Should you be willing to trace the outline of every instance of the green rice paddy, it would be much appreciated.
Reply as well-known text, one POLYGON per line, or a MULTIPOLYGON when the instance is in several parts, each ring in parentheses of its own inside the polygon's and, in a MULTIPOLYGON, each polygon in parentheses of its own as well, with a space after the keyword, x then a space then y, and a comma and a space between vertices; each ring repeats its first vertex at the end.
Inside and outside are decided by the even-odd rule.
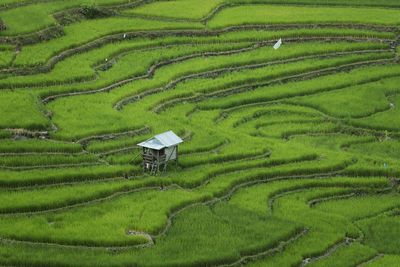
POLYGON ((144 1, 128 0, 2 0, 0 6, 0 266, 366 266, 399 266, 400 257, 400 59, 400 3, 395 0, 326 0, 203 0, 144 1), (179 165, 169 164, 166 172, 151 174, 143 171, 137 143, 171 129, 185 141, 179 147, 179 165), (280 38, 283 44, 276 50, 272 47, 280 38))

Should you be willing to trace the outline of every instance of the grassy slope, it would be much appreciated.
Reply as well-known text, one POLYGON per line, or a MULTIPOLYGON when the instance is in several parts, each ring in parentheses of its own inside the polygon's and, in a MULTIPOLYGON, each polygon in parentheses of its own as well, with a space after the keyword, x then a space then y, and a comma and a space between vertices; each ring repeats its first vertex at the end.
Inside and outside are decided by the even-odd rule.
POLYGON ((334 23, 343 23, 389 25, 398 25, 400 21, 399 16, 399 11, 395 10, 374 8, 367 8, 315 7, 311 9, 307 7, 289 6, 261 5, 247 5, 227 8, 219 13, 206 25, 211 28, 221 28, 238 24, 248 25, 261 24, 287 24, 334 23))
MULTIPOLYGON (((253 266, 297 266, 310 257, 312 266, 351 266, 365 262, 382 252, 385 256, 374 259, 370 264, 396 265, 399 253, 398 232, 399 192, 397 182, 400 173, 398 110, 400 106, 398 87, 399 65, 394 62, 394 49, 390 44, 398 35, 382 25, 397 26, 399 10, 387 8, 399 4, 393 1, 329 0, 316 7, 308 0, 288 0, 283 2, 300 5, 279 5, 273 0, 251 0, 211 1, 176 0, 149 3, 124 11, 125 15, 83 21, 63 26, 64 36, 28 45, 0 45, 0 86, 0 166, 0 265, 138 266, 243 264, 250 261, 253 266), (166 130, 172 130, 186 140, 179 147, 180 154, 178 166, 169 165, 167 173, 155 176, 143 173, 135 144, 166 130), (135 80, 106 92, 64 97, 42 105, 41 98, 61 93, 94 90, 136 77, 135 80), (299 29, 245 29, 215 33, 216 29, 251 24, 299 24, 299 29), (13 140, 36 134, 28 131, 50 131, 50 140, 13 140), (366 27, 337 27, 307 28, 307 24, 356 23, 366 27), (198 22, 224 3, 240 5, 223 8, 204 25, 198 22), (16 69, 34 71, 28 75, 9 73, 3 69, 11 66, 16 69), (148 77, 138 79, 157 63, 165 63, 148 77), (278 51, 270 47, 280 37, 285 41, 278 51), (130 38, 137 31, 145 35, 139 38, 130 38), (113 35, 114 42, 105 40, 113 35), (179 30, 177 37, 170 33, 179 30)), ((0 15, 9 27, 0 36, 28 34, 55 24, 53 13, 80 6, 82 0, 41 2, 0 11, 0 15)), ((99 1, 98 5, 127 3, 121 0, 99 1)), ((7 0, 4 4, 22 3, 22 0, 7 0)))

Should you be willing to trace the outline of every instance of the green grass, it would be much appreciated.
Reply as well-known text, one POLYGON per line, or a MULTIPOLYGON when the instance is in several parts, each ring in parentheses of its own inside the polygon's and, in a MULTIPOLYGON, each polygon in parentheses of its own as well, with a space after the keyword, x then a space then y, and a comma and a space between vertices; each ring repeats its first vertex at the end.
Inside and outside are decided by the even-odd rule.
MULTIPOLYGON (((91 110, 99 112, 99 109, 95 106, 104 103, 96 102, 87 102, 87 96, 78 96, 71 101, 68 99, 63 99, 53 102, 48 105, 53 111, 53 120, 58 125, 61 130, 53 135, 63 138, 70 139, 72 135, 76 138, 87 136, 102 129, 104 132, 104 126, 98 123, 98 116, 102 117, 102 123, 107 124, 107 131, 122 131, 128 128, 139 128, 143 125, 148 123, 145 112, 141 112, 142 123, 138 120, 127 119, 132 116, 136 118, 139 113, 126 111, 122 113, 114 110, 102 110, 105 114, 94 113, 90 114, 85 110, 91 110), (128 124, 124 128, 114 123, 118 120, 122 120, 122 115, 128 124), (83 119, 78 121, 74 118, 81 116, 82 112, 77 107, 84 108, 85 115, 83 119), (79 105, 75 105, 79 102, 83 102, 79 105), (89 104, 94 106, 89 108, 89 104)), ((356 62, 369 60, 381 57, 381 54, 368 54, 364 55, 351 55, 334 58, 322 59, 324 60, 311 59, 288 64, 282 64, 249 70, 246 70, 225 74, 230 76, 229 82, 229 86, 236 86, 242 83, 255 83, 287 76, 298 74, 315 70, 319 68, 328 68, 356 62)), ((208 70, 213 62, 207 58, 201 58, 187 61, 180 64, 171 72, 172 64, 155 73, 154 78, 150 80, 144 79, 128 85, 135 87, 136 93, 165 84, 171 79, 179 78, 179 76, 186 75, 194 72, 185 68, 185 67, 194 61, 200 61, 204 64, 198 64, 196 68, 208 70)), ((102 94, 103 102, 109 102, 111 98, 108 94, 102 94)), ((151 98, 145 98, 141 104, 151 100, 151 98)), ((127 105, 134 109, 136 105, 127 105)), ((388 54, 383 56, 392 56, 388 54)))
POLYGON ((120 164, 118 165, 125 164, 140 164, 142 161, 140 155, 140 149, 138 149, 135 146, 134 150, 131 149, 127 151, 123 151, 122 154, 118 152, 115 154, 108 155, 105 159, 108 163, 113 165, 120 164))
POLYGON ((137 138, 135 138, 128 136, 124 136, 119 138, 107 140, 105 141, 94 141, 90 142, 86 149, 89 152, 96 153, 103 152, 107 152, 116 150, 123 149, 130 147, 135 147, 137 143, 139 143, 151 137, 150 135, 145 135, 147 136, 141 136, 137 138))
MULTIPOLYGON (((398 1, 392 0, 384 0, 377 2, 373 0, 361 0, 363 1, 357 0, 326 0, 328 1, 318 2, 318 5, 331 5, 333 6, 338 5, 361 6, 365 5, 366 6, 381 6, 394 7, 399 5, 398 1)), ((311 0, 284 0, 278 2, 280 3, 291 4, 305 4, 316 5, 315 1, 311 0)), ((276 0, 259 0, 258 3, 277 3, 276 0)), ((253 1, 251 0, 232 0, 232 2, 245 3, 249 3, 253 1)))
POLYGON ((399 227, 399 216, 391 216, 381 215, 379 216, 373 218, 360 221, 357 223, 361 229, 365 234, 365 239, 364 243, 368 246, 373 248, 377 250, 378 252, 386 254, 399 254, 399 245, 398 239, 392 238, 398 235, 399 227))
POLYGON ((400 3, 392 0, 329 0, 317 2, 309 0, 229 0, 203 1, 185 0, 138 2, 122 0, 72 1, 3 0, 0 6, 0 16, 9 28, 0 33, 0 197, 0 265, 9 266, 209 266, 214 265, 299 266, 311 259, 311 266, 352 266, 364 263, 379 266, 397 266, 399 254, 399 222, 400 132, 398 118, 400 65, 395 61, 399 50, 396 43, 400 3), (154 135, 172 130, 185 141, 179 145, 179 164, 169 163, 166 172, 154 174, 143 172, 138 143, 154 135), (95 4, 114 12, 111 16, 94 19, 76 19, 72 12, 79 10, 81 4, 95 4), (66 11, 71 23, 57 26, 57 34, 41 31, 56 24, 54 13, 66 11), (284 43, 277 51, 271 47, 281 37, 284 43), (95 91, 113 85, 111 90, 95 91), (158 64, 158 69, 143 77, 158 64))
MULTIPOLYGON (((67 239, 63 233, 70 232, 73 228, 75 233, 81 232, 80 236, 74 238, 75 242, 90 245, 109 245, 113 244, 118 245, 128 244, 138 242, 138 240, 125 235, 124 231, 131 228, 156 233, 161 230, 164 226, 161 222, 166 219, 166 214, 170 213, 171 209, 176 209, 183 205, 190 203, 193 198, 200 198, 204 199, 207 196, 201 196, 200 192, 189 192, 178 189, 176 190, 169 190, 160 195, 155 191, 144 191, 131 195, 124 196, 108 202, 102 203, 95 209, 91 207, 84 207, 69 211, 64 212, 58 215, 41 215, 35 216, 33 226, 41 228, 32 232, 27 229, 16 234, 11 234, 9 238, 24 239, 39 238, 50 242, 65 243, 74 242, 67 239), (125 230, 119 228, 110 229, 106 231, 107 233, 116 232, 112 235, 97 235, 104 227, 108 228, 115 224, 116 220, 106 226, 99 223, 109 216, 119 219, 118 225, 125 225, 125 230), (71 227, 71 223, 81 217, 92 217, 91 224, 99 226, 91 228, 94 230, 86 231, 83 236, 81 230, 85 228, 85 224, 75 224, 71 227), (126 203, 137 203, 134 208, 126 203), (59 233, 51 237, 45 237, 52 233, 59 233), (149 205, 155 201, 160 205, 149 205), (151 220, 143 220, 150 216, 151 220), (128 212, 132 214, 129 216, 125 215, 128 212), (157 209, 148 209, 152 206, 157 209), (129 219, 134 220, 127 224, 129 219)), ((3 237, 11 228, 17 227, 25 221, 24 217, 19 216, 11 219, 5 218, 0 219, 0 223, 2 226, 3 237)), ((197 220, 196 225, 205 225, 197 220)), ((213 211, 218 215, 218 207, 213 211)), ((214 226, 209 226, 208 229, 212 230, 214 226)), ((243 216, 234 216, 237 218, 243 218, 243 216)), ((267 219, 263 219, 264 226, 267 219)), ((160 238, 161 245, 164 238, 160 238)), ((199 216, 205 218, 210 216, 199 216)), ((182 229, 180 226, 175 229, 182 229)), ((270 225, 276 225, 275 222, 270 225)), ((193 214, 198 214, 198 211, 193 214)))
MULTIPOLYGON (((58 24, 52 15, 57 12, 79 7, 88 2, 85 0, 71 0, 69 1, 51 1, 43 3, 35 3, 28 5, 4 10, 0 11, 0 15, 8 28, 6 31, 0 33, 0 35, 17 35, 29 33, 44 29, 45 28, 58 24)), ((130 1, 124 0, 98 0, 91 2, 100 5, 108 5, 126 3, 130 1)))
POLYGON ((5 44, 0 44, 0 51, 11 51, 15 50, 15 47, 13 45, 5 44))
MULTIPOLYGON (((270 160, 264 158, 257 160, 241 162, 225 163, 222 170, 218 164, 209 165, 208 174, 199 173, 200 167, 190 169, 184 172, 189 176, 192 176, 191 180, 185 179, 181 179, 176 172, 166 177, 143 177, 127 181, 121 179, 105 182, 99 181, 95 184, 91 183, 87 184, 77 184, 68 187, 62 186, 43 188, 34 191, 30 190, 10 190, 1 192, 0 197, 3 204, 0 208, 1 212, 35 211, 66 206, 107 197, 117 193, 126 192, 145 187, 166 186, 177 183, 182 186, 192 188, 201 184, 206 179, 215 178, 219 176, 238 171, 257 167, 258 168, 273 167, 292 162, 315 159, 316 155, 304 155, 304 156, 288 159, 281 159, 274 157, 270 160)), ((21 175, 34 178, 35 174, 41 173, 37 171, 26 171, 21 175)), ((12 175, 17 176, 15 172, 2 172, 2 176, 12 175)), ((115 172, 115 177, 120 176, 125 176, 122 167, 119 173, 115 172)), ((125 171, 128 175, 134 168, 129 169, 125 166, 125 171)), ((66 174, 63 178, 65 182, 71 181, 66 174)), ((87 168, 82 168, 78 170, 84 173, 87 168)), ((96 169, 91 167, 91 171, 95 173, 96 169)))
POLYGON ((178 1, 157 2, 139 6, 140 7, 124 11, 123 14, 129 14, 149 16, 164 17, 183 19, 201 19, 208 15, 211 11, 219 5, 225 2, 224 0, 207 0, 199 2, 196 2, 192 0, 180 0, 178 1))
MULTIPOLYGON (((189 261, 200 260, 205 263, 233 261, 238 258, 237 253, 231 252, 222 257, 218 254, 211 256, 209 249, 226 252, 224 242, 235 244, 231 249, 238 249, 245 254, 252 254, 258 251, 263 251, 276 245, 276 241, 278 237, 286 239, 293 234, 293 223, 267 215, 260 216, 255 209, 249 210, 250 206, 246 206, 243 202, 235 198, 231 202, 218 204, 210 207, 197 205, 182 212, 174 220, 174 226, 168 235, 159 239, 156 247, 145 251, 136 251, 133 256, 130 251, 129 259, 142 264, 147 263, 156 264, 158 258, 154 255, 170 255, 163 260, 176 265, 177 259, 181 259, 181 254, 190 255, 189 261), (259 236, 258 231, 269 232, 263 239, 257 238, 257 242, 249 249, 246 240, 254 240, 254 235, 259 236), (203 231, 212 232, 218 242, 214 242, 208 235, 204 235, 203 231), (240 229, 245 229, 250 236, 245 235, 240 229), (193 238, 198 241, 193 243, 193 238), (188 232, 193 233, 188 236, 188 232)), ((82 208, 82 212, 74 212, 67 215, 39 215, 34 219, 35 225, 43 227, 51 232, 58 232, 58 237, 52 237, 59 242, 69 242, 62 233, 70 226, 68 222, 76 216, 89 216, 93 215, 97 218, 108 215, 111 209, 104 209, 108 212, 100 216, 99 210, 93 211, 82 208)), ((367 181, 345 179, 318 180, 307 180, 314 186, 332 182, 336 183, 340 181, 345 185, 371 183, 367 181)), ((23 217, 14 217, 12 226, 7 224, 7 219, 1 219, 2 229, 16 226, 23 221, 23 217)), ((105 258, 103 264, 107 263, 107 255, 99 251, 86 254, 81 254, 83 258, 90 261, 92 253, 105 258)), ((94 238, 106 244, 114 239, 116 235, 111 236, 107 234, 94 238)), ((127 196, 119 199, 116 203, 118 208, 112 212, 121 212, 123 205, 117 203, 132 198, 127 196)), ((94 236, 103 228, 99 227, 85 232, 86 237, 94 236)), ((140 239, 119 235, 120 238, 125 239, 124 244, 140 241, 140 239)), ((121 263, 127 260, 125 252, 118 253, 117 260, 121 263)), ((277 188, 267 185, 261 187, 271 189, 286 187, 280 182, 275 182, 277 188)), ((138 200, 145 196, 154 193, 150 191, 137 194, 138 200)), ((146 209, 144 214, 140 208, 133 214, 144 215, 153 211, 146 209)), ((32 235, 32 232, 23 231, 12 237, 32 235)), ((125 232, 126 228, 114 228, 111 232, 125 232)), ((59 254, 62 258, 70 253, 68 249, 59 254)), ((252 196, 245 191, 237 196, 252 196)), ((295 186, 295 182, 291 181, 286 185, 295 186)), ((307 185, 301 181, 297 181, 299 185, 307 185)), ((78 230, 80 226, 75 225, 74 230, 78 230)), ((93 244, 86 239, 85 244, 93 244)), ((251 189, 257 189, 262 188, 258 186, 251 189)), ((167 192, 163 196, 172 195, 167 192)), ((254 197, 246 199, 254 201, 254 197)), ((119 220, 125 220, 123 215, 119 220)), ((97 219, 91 221, 96 224, 97 219)), ((103 209, 107 206, 104 202, 103 209)), ((83 240, 83 235, 78 239, 83 240)), ((189 259, 185 256, 185 262, 189 259)), ((41 232, 34 231, 38 234, 41 232)))
POLYGON ((325 123, 304 121, 290 122, 285 122, 283 121, 278 124, 266 125, 261 126, 257 131, 251 134, 271 137, 286 138, 293 135, 304 134, 322 134, 326 133, 337 132, 340 128, 334 123, 325 123))
MULTIPOLYGON (((181 37, 168 36, 161 38, 150 39, 144 38, 138 38, 121 42, 114 42, 104 46, 105 51, 97 52, 93 56, 101 54, 104 61, 105 54, 116 54, 120 51, 124 51, 131 49, 147 48, 161 45, 182 44, 224 43, 229 42, 258 42, 266 40, 275 40, 279 38, 320 37, 349 37, 370 38, 395 39, 394 33, 388 32, 380 32, 371 30, 349 29, 326 28, 318 29, 306 29, 271 31, 264 30, 242 31, 233 31, 216 35, 202 37, 186 36, 181 37)), ((24 46, 14 61, 15 66, 33 66, 46 63, 52 56, 54 60, 57 60, 53 57, 69 48, 80 46, 87 42, 86 39, 71 46, 66 46, 67 42, 56 39, 48 42, 24 46)), ((85 64, 83 61, 81 64, 85 64)))
POLYGON ((399 202, 400 200, 397 193, 396 194, 392 194, 372 196, 362 196, 346 199, 331 201, 323 202, 314 206, 317 210, 325 212, 331 214, 338 214, 343 216, 351 220, 356 220, 365 217, 381 213, 382 212, 399 206, 399 202))
POLYGON ((399 260, 399 256, 395 254, 396 255, 391 255, 387 254, 380 257, 374 261, 368 264, 365 265, 367 266, 396 266, 399 260))
POLYGON ((358 243, 354 243, 340 247, 332 254, 328 257, 319 261, 311 263, 309 266, 353 266, 364 262, 374 257, 378 253, 374 249, 364 246, 357 242, 358 243))
MULTIPOLYGON (((363 1, 357 0, 343 1, 345 0, 330 0, 328 1, 319 3, 317 4, 324 5, 353 5, 358 6, 356 5, 362 6, 366 5, 367 6, 382 6, 393 7, 400 6, 396 0, 384 0, 377 2, 370 0, 363 1)), ((38 2, 38 0, 3 0, 2 5, 6 7, 10 5, 28 4, 38 2)), ((315 5, 315 3, 311 0, 284 0, 283 2, 289 4, 308 4, 315 5)), ((97 0, 92 2, 100 5, 110 3, 106 0, 97 0)), ((253 0, 232 0, 232 2, 245 3, 250 3, 255 1, 253 0)), ((275 3, 277 0, 259 0, 255 2, 275 3)), ((116 4, 125 2, 121 0, 122 1, 115 1, 116 4)), ((182 1, 185 5, 189 1, 182 1)), ((194 4, 197 2, 192 0, 192 3, 194 4)))
MULTIPOLYGON (((226 204, 219 204, 214 207, 200 206, 196 206, 186 210, 177 216, 175 222, 177 227, 172 229, 169 235, 160 239, 158 245, 148 250, 137 250, 122 253, 115 256, 119 263, 128 262, 126 257, 130 254, 134 256, 133 262, 143 266, 165 263, 176 265, 182 263, 182 259, 193 264, 215 264, 223 262, 232 262, 238 259, 241 254, 251 254, 256 252, 265 250, 276 245, 280 238, 288 238, 296 232, 296 226, 292 223, 265 215, 261 217, 249 211, 241 210, 226 204), (261 235, 250 249, 246 247, 247 241, 261 235), (213 233, 211 239, 206 237, 205 233, 213 233), (264 232, 272 232, 268 235, 263 235, 264 232), (229 245, 229 251, 224 250, 229 245), (222 253, 214 253, 217 251, 222 253)), ((101 255, 107 259, 107 254, 98 250, 94 250, 88 254, 101 255)), ((107 260, 98 264, 106 265, 111 262, 107 260)), ((49 261, 43 258, 39 262, 49 261)), ((79 262, 85 265, 89 262, 79 262)), ((55 221, 53 225, 61 222, 55 221)), ((125 229, 120 229, 123 233, 125 229)))
MULTIPOLYGON (((351 223, 333 214, 326 213, 322 214, 309 207, 307 203, 312 199, 324 197, 344 194, 349 192, 349 190, 328 188, 312 188, 318 187, 327 182, 332 182, 339 186, 335 181, 340 181, 352 184, 358 180, 354 179, 343 178, 335 179, 320 179, 318 182, 311 185, 307 182, 299 181, 286 181, 286 188, 282 182, 275 182, 271 188, 270 184, 255 186, 237 194, 237 198, 235 202, 254 210, 258 210, 265 209, 266 200, 279 194, 287 192, 289 193, 275 199, 273 203, 273 214, 297 221, 300 221, 308 226, 310 230, 304 237, 290 245, 281 253, 276 256, 267 258, 254 263, 253 266, 264 266, 268 264, 276 265, 285 264, 283 265, 293 264, 297 265, 301 263, 302 259, 323 254, 328 248, 343 240, 344 235, 358 235, 357 231, 351 223), (275 188, 282 186, 282 189, 274 192, 275 188), (298 190, 303 183, 305 190, 298 190), (250 196, 260 196, 258 197, 248 197, 250 196), (322 239, 317 237, 325 237, 322 239)), ((312 182, 316 182, 315 178, 312 182)), ((363 180, 368 184, 367 180, 363 180)), ((358 186, 363 187, 359 183, 358 186)), ((361 179, 357 181, 361 182, 361 179)))
POLYGON ((349 7, 313 7, 313 8, 297 6, 253 5, 230 7, 223 10, 207 23, 208 27, 214 29, 237 25, 270 24, 290 24, 343 23, 389 25, 396 25, 400 23, 399 15, 399 11, 395 10, 375 8, 365 8, 359 7, 355 8, 349 7))
POLYGON ((44 108, 37 98, 28 92, 21 91, 17 92, 9 90, 0 90, 0 112, 8 116, 0 116, 0 128, 23 128, 31 130, 46 130, 50 128, 50 124, 49 120, 45 117, 42 111, 44 108))
POLYGON ((0 184, 4 187, 9 187, 30 186, 48 184, 56 184, 72 182, 77 182, 95 180, 100 180, 108 178, 123 177, 127 175, 136 175, 140 170, 140 168, 136 166, 126 165, 119 165, 115 166, 98 166, 82 167, 60 168, 41 169, 20 171, 2 170, 1 175, 0 184))
POLYGON ((14 52, 12 51, 0 51, 0 68, 3 68, 8 67, 11 63, 14 57, 14 52))
POLYGON ((140 191, 135 194, 126 195, 113 200, 101 203, 94 208, 89 206, 80 208, 54 215, 39 215, 34 218, 35 223, 31 225, 36 230, 25 231, 16 235, 12 234, 5 234, 13 228, 26 224, 26 220, 32 220, 23 216, 18 217, 14 220, 5 217, 0 219, 1 228, 3 229, 2 236, 6 235, 13 239, 32 240, 39 239, 45 242, 50 242, 64 244, 76 244, 102 246, 117 246, 132 245, 143 242, 147 239, 140 237, 126 235, 126 231, 132 229, 156 234, 164 228, 166 219, 169 213, 178 208, 193 202, 201 200, 204 197, 199 194, 194 194, 181 189, 167 191, 160 196, 156 197, 160 190, 150 190, 140 191), (107 218, 112 218, 108 223, 104 224, 107 218), (86 232, 87 228, 93 229, 86 232), (107 233, 104 236, 101 232, 107 233), (162 204, 157 206, 156 203, 162 204))
MULTIPOLYGON (((394 65, 388 64, 390 65, 377 67, 365 67, 352 70, 348 73, 339 73, 316 78, 310 80, 287 83, 283 85, 279 85, 268 87, 259 87, 252 91, 238 94, 218 99, 207 100, 199 103, 198 107, 202 109, 229 108, 242 105, 257 103, 281 99, 296 96, 308 95, 348 87, 367 82, 371 82, 389 77, 397 76, 400 72, 400 66, 396 64, 394 65)), ((351 104, 356 105, 356 103, 351 104)))
POLYGON ((73 143, 53 142, 35 140, 25 140, 15 141, 7 139, 8 140, 0 140, 0 153, 20 153, 39 152, 62 153, 60 152, 67 153, 72 153, 81 152, 82 148, 80 144, 73 143))
POLYGON ((35 0, 4 0, 2 3, 3 6, 6 7, 9 5, 15 4, 30 3, 37 1, 35 0))
POLYGON ((376 157, 367 155, 365 156, 359 156, 357 163, 352 166, 350 166, 346 169, 346 173, 350 175, 359 176, 371 176, 378 175, 385 176, 389 178, 397 177, 400 173, 400 168, 398 167, 399 161, 395 160, 385 157, 384 158, 377 156, 376 157), (386 168, 384 167, 386 163, 386 168))
POLYGON ((4 22, 8 28, 6 31, 1 31, 0 35, 14 35, 27 33, 39 30, 50 26, 54 26, 56 23, 55 19, 49 14, 47 10, 43 8, 43 5, 37 4, 10 10, 1 11, 0 14, 4 22), (29 16, 26 15, 29 14, 29 16))
MULTIPOLYGON (((174 30, 193 29, 201 29, 202 25, 199 23, 171 22, 163 22, 141 19, 130 18, 110 17, 112 18, 89 20, 66 26, 63 29, 65 35, 61 37, 42 43, 33 46, 27 53, 33 53, 33 58, 31 63, 46 60, 50 57, 64 50, 74 48, 81 45, 112 34, 121 34, 121 40, 124 33, 138 31, 174 30)), ((23 55, 25 49, 22 49, 21 55, 23 55)))
MULTIPOLYGON (((253 67, 248 70, 232 71, 227 73, 223 73, 217 77, 192 79, 179 84, 175 87, 173 93, 168 92, 168 96, 162 97, 162 101, 157 105, 169 105, 174 104, 174 101, 179 103, 180 98, 184 100, 194 94, 204 94, 253 82, 261 80, 267 80, 275 78, 274 71, 284 65, 268 66, 264 67, 260 64, 259 68, 253 67), (257 71, 263 71, 268 69, 272 70, 269 75, 257 73, 257 71), (257 75, 258 79, 252 79, 252 75, 257 75), (246 77, 246 80, 245 80, 241 77, 246 77)), ((238 60, 233 64, 240 66, 240 62, 244 56, 251 57, 255 56, 257 58, 246 64, 252 63, 253 64, 271 61, 276 63, 280 62, 275 62, 276 58, 282 61, 286 59, 292 59, 321 54, 321 58, 324 55, 328 55, 334 51, 340 56, 340 52, 336 50, 336 45, 331 44, 326 46, 320 46, 320 44, 309 45, 314 48, 310 50, 303 50, 305 47, 301 45, 290 45, 286 48, 282 48, 281 52, 272 52, 270 47, 266 47, 255 51, 244 53, 241 57, 237 56, 238 60)), ((294 62, 285 63, 289 71, 291 65, 292 66, 301 65, 294 62)), ((348 48, 350 51, 354 49, 356 50, 365 48, 350 45, 348 48)), ((214 61, 219 61, 225 59, 216 57, 214 61)), ((382 55, 382 57, 391 57, 387 53, 386 55, 382 55)), ((311 61, 303 60, 302 63, 307 63, 311 61)), ((231 56, 231 58, 235 58, 235 56, 231 56)), ((290 74, 285 73, 285 76, 290 74)))
POLYGON ((0 130, 0 139, 3 139, 12 137, 12 134, 8 131, 6 131, 0 130))
POLYGON ((0 167, 25 167, 29 166, 66 165, 75 165, 93 163, 98 163, 98 156, 81 154, 79 155, 20 155, 16 157, 14 156, 0 156, 0 167))
POLYGON ((357 154, 375 155, 383 158, 388 157, 395 159, 400 160, 400 152, 399 154, 400 145, 398 140, 382 140, 381 142, 377 142, 351 145, 347 150, 347 151, 352 153, 357 154))
POLYGON ((388 109, 389 104, 385 94, 388 90, 392 90, 396 83, 398 83, 398 78, 390 80, 391 83, 384 83, 381 81, 374 83, 364 84, 361 86, 349 87, 338 90, 313 95, 313 96, 302 97, 298 99, 290 100, 287 102, 291 103, 309 106, 313 107, 327 114, 337 117, 357 118, 358 117, 368 117, 368 115, 374 114, 388 109), (368 100, 369 105, 367 106, 361 104, 368 100))
MULTIPOLYGON (((400 95, 396 95, 386 100, 387 109, 385 111, 363 118, 351 121, 355 125, 375 129, 379 130, 396 131, 400 130, 398 122, 399 123, 400 99, 400 95), (394 107, 390 107, 389 101, 394 104, 394 107)), ((398 94, 398 89, 394 83, 390 89, 395 90, 398 94)))
POLYGON ((126 181, 121 178, 106 182, 100 181, 96 183, 77 184, 69 186, 63 186, 63 185, 38 189, 36 190, 15 190, 1 191, 0 195, 2 205, 0 208, 0 212, 3 213, 30 212, 61 208, 68 206, 84 203, 84 204, 89 201, 101 200, 105 198, 111 198, 115 193, 115 195, 147 187, 159 186, 161 184, 168 185, 169 181, 163 181, 159 178, 148 178, 126 181))
POLYGON ((338 0, 319 2, 308 0, 287 0, 283 1, 269 0, 261 0, 256 1, 252 0, 240 0, 226 1, 220 0, 216 1, 210 0, 200 2, 191 0, 180 0, 176 1, 158 2, 143 5, 136 8, 124 11, 123 14, 143 15, 153 17, 162 17, 182 19, 203 19, 218 7, 224 4, 245 3, 262 3, 266 4, 270 3, 275 4, 291 4, 332 5, 367 6, 398 6, 399 4, 395 1, 391 0, 387 1, 379 1, 378 3, 375 1, 348 1, 338 0))
MULTIPOLYGON (((175 46, 162 48, 146 51, 125 54, 116 58, 109 58, 102 53, 116 53, 111 51, 116 48, 123 50, 135 45, 135 43, 121 43, 117 44, 111 44, 84 54, 73 56, 57 64, 53 70, 45 74, 32 75, 6 78, 0 81, 0 87, 45 86, 63 83, 68 83, 59 89, 71 91, 91 90, 95 88, 100 88, 125 79, 141 75, 146 73, 149 67, 157 63, 167 61, 177 57, 186 55, 197 54, 204 52, 214 52, 232 50, 238 50, 250 46, 250 43, 227 44, 192 45, 175 47, 175 46), (105 59, 109 59, 108 67, 111 67, 105 71, 96 70, 96 76, 93 68, 94 66, 105 63, 105 59), (94 80, 91 82, 80 84, 69 85, 69 83, 84 80, 94 80), (79 67, 75 67, 76 62, 80 62, 79 67), (71 69, 75 71, 66 71, 71 69)), ((232 60, 236 59, 236 64, 239 66, 248 63, 259 63, 269 60, 288 58, 320 54, 327 54, 331 52, 341 52, 359 50, 378 50, 386 48, 388 46, 376 43, 360 44, 350 44, 342 45, 341 43, 327 44, 320 45, 314 42, 312 51, 300 45, 292 45, 275 53, 270 52, 270 48, 265 47, 251 51, 245 52, 231 56, 217 56, 212 60, 221 61, 220 66, 223 67, 227 65, 226 59, 232 60), (250 57, 257 57, 250 60, 250 57)), ((185 64, 190 64, 197 59, 191 59, 185 64)), ((53 88, 49 87, 50 92, 44 94, 51 94, 53 88)), ((197 61, 203 61, 198 56, 197 61)), ((212 61, 207 64, 217 64, 212 61)))
MULTIPOLYGON (((16 6, 24 4, 30 4, 38 2, 40 2, 40 0, 3 0, 2 4, 7 7, 7 6, 16 5, 16 6)), ((74 5, 78 6, 83 3, 86 3, 82 0, 78 1, 67 1, 70 3, 65 3, 64 4, 62 0, 56 0, 52 1, 47 5, 52 6, 60 6, 64 8, 63 4, 64 5, 74 5), (54 5, 54 2, 56 2, 56 5, 54 5)), ((94 1, 90 2, 98 5, 113 4, 121 4, 127 2, 124 0, 110 0, 112 1, 106 0, 96 0, 94 1)))
MULTIPOLYGON (((83 0, 73 0, 71 1, 54 1, 46 3, 37 3, 7 10, 0 11, 0 15, 9 29, 1 33, 3 35, 14 35, 34 32, 56 24, 56 20, 52 16, 53 13, 67 9, 78 7, 86 2, 83 0)), ((155 3, 141 6, 128 12, 129 13, 153 16, 192 19, 198 19, 202 18, 211 12, 212 9, 225 1, 204 1, 200 7, 197 2, 189 1, 173 1, 166 3, 155 3), (195 12, 191 11, 189 14, 188 10, 196 10, 195 12), (196 9, 193 8, 193 4, 196 4, 196 9)), ((119 4, 129 2, 123 0, 103 1, 98 0, 94 3, 101 5, 119 4)), ((2 5, 11 4, 6 0, 2 5)), ((346 14, 342 14, 344 18, 346 14)), ((384 6, 386 4, 380 4, 384 6)))
POLYGON ((146 260, 152 260, 156 265, 165 263, 173 265, 188 264, 216 264, 236 261, 243 255, 252 254, 266 250, 277 245, 279 239, 287 239, 300 230, 295 224, 287 221, 274 218, 267 215, 259 216, 248 210, 243 210, 232 205, 222 203, 215 206, 197 206, 184 211, 176 217, 177 230, 172 229, 169 236, 160 239, 160 246, 153 251, 145 251, 140 257, 139 264, 146 264, 146 260), (161 260, 155 255, 169 255, 165 260, 161 260), (255 240, 249 248, 246 244, 249 240, 255 240), (228 251, 223 248, 229 247, 228 251), (266 232, 270 233, 267 235, 263 234, 266 232))
POLYGON ((102 51, 93 50, 92 52, 71 57, 57 64, 50 72, 43 74, 30 75, 7 78, 0 80, 0 87, 34 87, 56 85, 74 83, 88 81, 97 79, 103 80, 108 84, 116 83, 122 80, 146 74, 150 67, 159 63, 188 55, 239 49, 251 45, 247 43, 242 44, 222 45, 214 45, 214 44, 199 46, 176 46, 145 51, 141 51, 137 53, 129 53, 116 59, 110 58, 110 62, 102 53, 105 49, 102 51), (95 71, 93 69, 95 65, 105 64, 111 69, 102 71, 101 67, 95 71), (76 66, 77 62, 84 62, 84 64, 76 66))

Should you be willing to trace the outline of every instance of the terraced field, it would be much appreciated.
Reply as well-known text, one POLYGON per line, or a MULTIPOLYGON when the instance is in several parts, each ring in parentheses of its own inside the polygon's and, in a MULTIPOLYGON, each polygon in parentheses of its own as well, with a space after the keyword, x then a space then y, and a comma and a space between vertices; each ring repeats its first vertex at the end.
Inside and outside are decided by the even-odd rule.
POLYGON ((0 0, 0 266, 238 266, 398 266, 400 261, 400 68, 399 52, 400 2, 396 0, 175 0, 171 1, 139 0, 0 0), (143 172, 136 144, 154 135, 171 129, 185 141, 179 146, 179 166, 169 165, 167 172, 152 175, 143 172), (283 46, 276 50, 272 47, 281 37, 283 46))

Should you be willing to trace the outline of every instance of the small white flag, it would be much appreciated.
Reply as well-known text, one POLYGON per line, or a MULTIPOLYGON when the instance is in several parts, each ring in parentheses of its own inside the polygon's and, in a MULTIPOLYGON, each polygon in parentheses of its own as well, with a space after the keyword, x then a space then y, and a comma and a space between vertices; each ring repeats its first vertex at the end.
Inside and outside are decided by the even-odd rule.
POLYGON ((279 41, 273 46, 276 51, 281 45, 282 43, 282 41, 280 38, 279 41))

